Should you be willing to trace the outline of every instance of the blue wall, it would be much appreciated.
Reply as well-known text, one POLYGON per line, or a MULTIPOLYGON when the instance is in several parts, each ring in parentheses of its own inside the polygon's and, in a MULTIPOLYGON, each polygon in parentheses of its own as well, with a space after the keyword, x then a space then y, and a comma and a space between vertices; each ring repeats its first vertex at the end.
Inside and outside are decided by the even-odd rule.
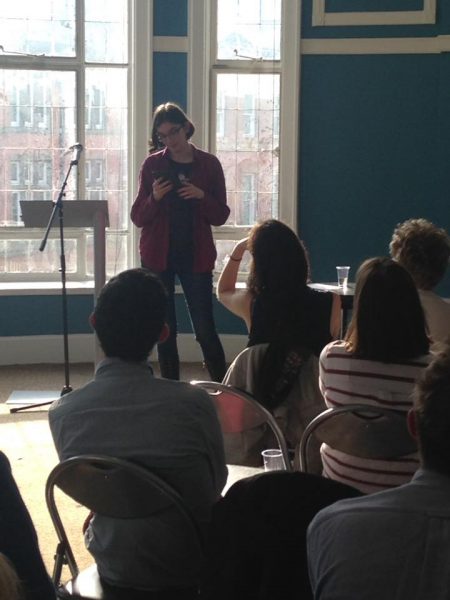
MULTIPOLYGON (((370 256, 387 254, 392 231, 396 224, 410 217, 425 217, 450 231, 450 211, 449 207, 450 171, 447 163, 450 151, 450 56, 446 54, 385 54, 381 55, 303 55, 301 65, 299 231, 310 252, 313 279, 319 281, 334 280, 336 263, 349 264, 353 274, 362 260, 370 256)), ((449 3, 439 2, 437 26, 381 27, 311 27, 311 0, 303 3, 303 37, 413 37, 434 35, 448 32, 450 25, 449 3)), ((450 277, 448 273, 438 291, 450 296, 450 277)), ((386 8, 386 2, 371 0, 371 8, 386 8)), ((413 10, 420 6, 415 0, 409 0, 407 8, 413 10)), ((355 8, 355 1, 347 0, 340 7, 355 8)), ((329 10, 337 4, 329 2, 329 10)))

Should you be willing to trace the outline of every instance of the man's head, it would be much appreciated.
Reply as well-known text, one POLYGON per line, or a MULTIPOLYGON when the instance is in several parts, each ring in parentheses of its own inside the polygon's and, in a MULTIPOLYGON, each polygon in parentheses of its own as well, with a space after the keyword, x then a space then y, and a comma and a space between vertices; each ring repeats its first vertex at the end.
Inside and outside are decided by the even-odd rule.
POLYGON ((431 290, 438 284, 445 274, 450 259, 450 238, 445 230, 437 227, 432 223, 424 219, 409 219, 403 223, 399 224, 394 231, 390 244, 390 253, 393 259, 399 262, 411 275, 417 287, 423 290, 431 290))
POLYGON ((137 268, 125 271, 114 277, 104 286, 98 298, 91 320, 100 342, 102 349, 107 357, 115 357, 130 361, 145 361, 155 344, 167 334, 165 323, 167 304, 167 298, 165 290, 157 276, 145 269, 137 268))
POLYGON ((450 346, 447 346, 441 353, 437 355, 426 369, 416 385, 414 395, 414 405, 408 415, 408 425, 413 436, 417 439, 422 461, 424 467, 444 474, 450 477, 450 346))

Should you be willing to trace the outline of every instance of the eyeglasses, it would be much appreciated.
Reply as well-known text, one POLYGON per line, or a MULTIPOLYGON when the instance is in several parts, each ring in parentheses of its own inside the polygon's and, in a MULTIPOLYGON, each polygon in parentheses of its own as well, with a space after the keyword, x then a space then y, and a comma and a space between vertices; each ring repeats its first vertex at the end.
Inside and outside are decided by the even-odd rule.
POLYGON ((167 134, 157 133, 157 138, 160 142, 164 142, 166 139, 170 139, 174 137, 180 132, 183 127, 181 124, 180 126, 174 127, 170 130, 167 134))

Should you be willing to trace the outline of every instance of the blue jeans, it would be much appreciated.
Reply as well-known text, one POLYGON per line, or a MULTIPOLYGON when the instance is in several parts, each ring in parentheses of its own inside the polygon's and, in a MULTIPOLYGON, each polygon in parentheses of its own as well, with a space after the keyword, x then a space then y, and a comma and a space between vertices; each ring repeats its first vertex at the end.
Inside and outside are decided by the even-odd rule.
POLYGON ((226 371, 224 351, 215 327, 213 312, 213 301, 212 273, 196 273, 186 272, 176 273, 170 269, 158 274, 168 293, 168 308, 167 321, 170 331, 168 339, 164 343, 158 344, 158 358, 162 377, 170 379, 179 379, 179 358, 177 344, 177 322, 175 304, 175 275, 177 275, 183 290, 192 326, 195 333, 195 339, 200 344, 206 366, 213 381, 222 381, 226 371))

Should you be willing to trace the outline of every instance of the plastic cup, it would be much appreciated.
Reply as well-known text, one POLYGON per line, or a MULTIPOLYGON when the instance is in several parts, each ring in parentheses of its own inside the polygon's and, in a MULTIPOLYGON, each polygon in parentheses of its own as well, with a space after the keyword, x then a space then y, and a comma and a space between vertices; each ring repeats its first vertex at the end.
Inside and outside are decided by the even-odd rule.
POLYGON ((348 283, 348 279, 350 267, 348 266, 338 266, 336 267, 337 273, 337 277, 338 287, 343 288, 347 287, 348 283))
POLYGON ((285 468, 283 457, 282 453, 280 449, 267 449, 261 452, 263 458, 264 468, 265 471, 284 470, 285 468))

